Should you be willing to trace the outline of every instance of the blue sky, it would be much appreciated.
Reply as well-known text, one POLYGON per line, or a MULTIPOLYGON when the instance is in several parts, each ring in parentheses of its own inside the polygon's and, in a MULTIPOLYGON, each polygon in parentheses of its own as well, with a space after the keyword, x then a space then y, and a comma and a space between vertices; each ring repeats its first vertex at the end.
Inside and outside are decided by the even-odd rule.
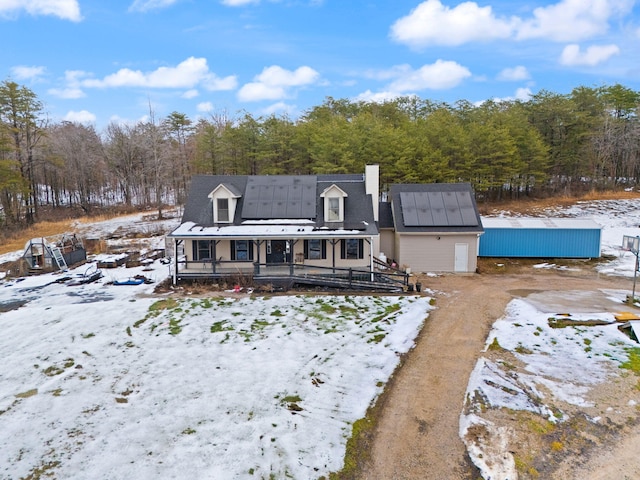
POLYGON ((640 6, 636 0, 480 1, 405 0, 0 0, 0 80, 11 80, 31 88, 43 102, 52 121, 70 120, 104 127, 111 121, 135 121, 145 119, 151 108, 157 119, 177 110, 193 119, 223 114, 233 118, 244 110, 255 116, 284 113, 294 119, 329 96, 354 100, 382 100, 412 94, 438 101, 452 102, 462 99, 476 103, 488 99, 525 99, 543 89, 558 93, 568 93, 577 86, 623 85, 640 91, 640 6))

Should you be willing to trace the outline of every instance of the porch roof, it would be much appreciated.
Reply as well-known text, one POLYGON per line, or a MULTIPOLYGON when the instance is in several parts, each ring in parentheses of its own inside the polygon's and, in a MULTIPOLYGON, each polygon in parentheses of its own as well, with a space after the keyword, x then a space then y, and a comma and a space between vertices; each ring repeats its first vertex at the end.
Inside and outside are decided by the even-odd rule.
POLYGON ((294 238, 334 238, 355 237, 362 238, 377 236, 377 232, 372 232, 368 227, 367 222, 362 222, 362 229, 357 229, 317 227, 313 222, 302 220, 271 220, 267 221, 258 221, 246 222, 240 225, 218 226, 204 226, 191 222, 185 222, 167 236, 177 238, 262 238, 266 239, 283 238, 287 239, 294 238))

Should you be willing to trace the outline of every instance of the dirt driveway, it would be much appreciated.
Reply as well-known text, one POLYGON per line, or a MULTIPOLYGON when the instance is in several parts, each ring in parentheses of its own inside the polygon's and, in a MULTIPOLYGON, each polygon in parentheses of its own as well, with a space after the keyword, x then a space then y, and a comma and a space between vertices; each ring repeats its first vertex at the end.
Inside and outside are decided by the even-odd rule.
POLYGON ((432 312, 421 333, 414 350, 409 353, 403 365, 395 375, 380 401, 380 416, 373 440, 371 460, 357 477, 368 480, 403 480, 407 479, 470 480, 480 477, 468 458, 464 445, 459 436, 459 420, 469 376, 485 344, 486 337, 494 321, 502 316, 509 301, 517 297, 528 297, 532 302, 544 297, 546 306, 557 311, 620 311, 620 305, 611 302, 599 289, 631 290, 632 282, 628 278, 602 276, 589 269, 575 271, 529 269, 520 272, 499 274, 449 275, 421 278, 423 289, 427 288, 436 292, 436 310, 432 312), (572 292, 563 296, 561 292, 572 292))

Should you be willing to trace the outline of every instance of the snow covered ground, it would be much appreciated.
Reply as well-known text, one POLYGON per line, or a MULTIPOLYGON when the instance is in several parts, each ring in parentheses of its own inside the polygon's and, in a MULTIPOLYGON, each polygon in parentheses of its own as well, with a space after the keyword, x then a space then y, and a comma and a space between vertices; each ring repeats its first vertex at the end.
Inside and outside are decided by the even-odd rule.
MULTIPOLYGON (((155 285, 117 286, 108 283, 141 274, 158 282, 169 276, 169 267, 158 260, 146 267, 103 269, 105 276, 98 282, 72 286, 60 281, 62 277, 80 278, 87 266, 67 272, 0 281, 0 373, 0 478, 7 480, 50 473, 64 479, 140 479, 173 478, 260 479, 281 478, 314 479, 340 469, 353 422, 362 418, 396 367, 400 355, 410 349, 430 309, 429 296, 284 296, 260 297, 227 293, 216 298, 178 298, 152 293, 155 285)), ((103 221, 103 236, 119 226, 103 221)))
MULTIPOLYGON (((115 286, 107 283, 141 274, 158 282, 169 276, 169 267, 158 260, 145 267, 104 269, 105 277, 96 283, 72 286, 57 282, 62 274, 50 274, 17 280, 0 278, 0 359, 0 480, 54 472, 58 478, 118 479, 123 478, 318 478, 340 468, 352 423, 363 416, 397 364, 399 354, 409 350, 430 309, 428 295, 399 297, 336 296, 319 297, 295 296, 255 297, 227 294, 218 298, 188 298, 176 301, 152 292, 155 285, 115 286)), ((468 393, 478 392, 491 406, 534 411, 542 416, 559 420, 545 404, 533 404, 527 393, 548 389, 556 396, 576 405, 588 404, 586 393, 594 382, 603 381, 626 356, 625 348, 634 344, 612 324, 576 332, 574 328, 557 331, 548 327, 548 314, 522 299, 513 301, 491 331, 487 345, 497 338, 501 347, 515 352, 528 366, 528 373, 513 380, 496 364, 482 357, 469 381, 468 393), (558 354, 584 368, 557 370, 558 354), (518 347, 528 348, 533 353, 517 354, 518 347)), ((589 216, 602 226, 602 252, 611 258, 597 267, 601 273, 633 277, 634 255, 619 248, 623 235, 640 235, 640 200, 592 202, 547 212, 551 216, 589 216)), ((514 459, 504 455, 507 433, 496 427, 493 445, 468 445, 470 454, 487 479, 513 479, 514 459)), ((104 237, 145 223, 140 215, 91 225, 78 225, 78 229, 104 237)), ((461 415, 461 437, 473 425, 488 423, 476 412, 461 415)), ((170 231, 177 223, 174 218, 161 225, 150 223, 145 229, 170 231)), ((607 312, 589 312, 585 317, 613 320, 607 312)), ((149 248, 163 247, 163 237, 147 239, 149 248)), ((88 269, 85 265, 64 275, 78 278, 88 269)), ((22 251, 0 256, 0 263, 18 258, 22 251)), ((542 262, 537 268, 567 268, 542 262)), ((622 304, 622 292, 610 292, 622 304)))
MULTIPOLYGON (((487 349, 493 344, 512 353, 525 366, 516 372, 510 364, 492 361, 487 355, 480 358, 469 380, 467 391, 468 402, 461 416, 460 433, 474 462, 480 468, 483 478, 494 480, 513 480, 518 478, 515 460, 509 449, 509 432, 505 427, 496 425, 484 418, 482 413, 486 408, 530 411, 551 422, 565 421, 564 414, 551 406, 558 401, 581 408, 594 406, 587 396, 594 386, 621 374, 620 366, 628 357, 628 349, 640 346, 619 330, 612 312, 585 312, 578 308, 562 319, 579 323, 588 320, 600 320, 605 325, 552 328, 549 322, 550 312, 525 298, 512 300, 507 307, 504 316, 496 321, 487 340, 487 349), (479 437, 469 433, 480 427, 486 433, 479 437)), ((590 217, 603 227, 601 238, 602 254, 610 258, 595 267, 603 274, 634 277, 635 255, 620 248, 624 235, 640 236, 640 200, 587 201, 568 208, 551 209, 543 213, 549 216, 590 217)), ((628 291, 603 291, 614 304, 619 304, 619 311, 627 311, 631 308, 624 303, 632 285, 631 279, 628 291)), ((573 269, 564 265, 541 263, 535 268, 550 268, 573 269)), ((627 401, 634 405, 640 401, 639 394, 627 401)), ((576 297, 576 305, 580 306, 580 299, 576 297)), ((600 418, 592 418, 592 422, 599 422, 600 418)))

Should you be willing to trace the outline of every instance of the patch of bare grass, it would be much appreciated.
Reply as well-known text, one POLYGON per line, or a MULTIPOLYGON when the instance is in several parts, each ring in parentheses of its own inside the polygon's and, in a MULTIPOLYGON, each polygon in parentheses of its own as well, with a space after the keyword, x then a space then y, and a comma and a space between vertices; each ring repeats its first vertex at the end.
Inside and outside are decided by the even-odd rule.
POLYGON ((32 226, 24 230, 7 235, 0 243, 0 254, 4 254, 23 249, 27 241, 34 238, 47 237, 61 234, 72 230, 72 220, 51 221, 39 222, 32 226))
POLYGON ((59 220, 45 221, 40 221, 25 229, 4 234, 0 234, 0 255, 23 249, 27 241, 34 238, 47 237, 58 235, 76 230, 75 224, 86 224, 110 220, 117 217, 131 215, 138 210, 119 208, 107 210, 98 214, 79 218, 64 218, 59 220))

